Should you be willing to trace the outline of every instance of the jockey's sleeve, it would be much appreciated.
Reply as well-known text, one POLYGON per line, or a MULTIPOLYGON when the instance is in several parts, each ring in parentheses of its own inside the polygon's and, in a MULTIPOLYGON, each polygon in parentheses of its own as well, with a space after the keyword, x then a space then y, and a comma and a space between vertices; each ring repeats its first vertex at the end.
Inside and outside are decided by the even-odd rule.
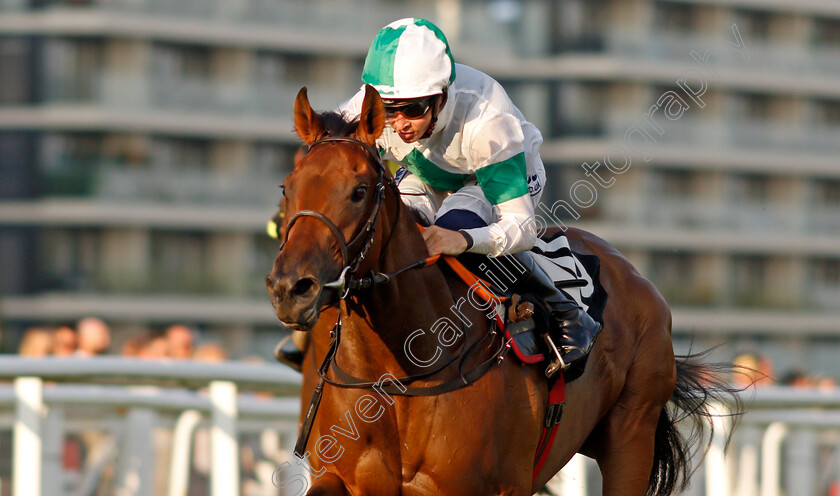
POLYGON ((474 172, 478 183, 497 214, 498 221, 486 227, 465 230, 472 238, 474 243, 469 252, 496 256, 530 250, 536 240, 536 229, 533 204, 530 198, 527 182, 527 170, 524 149, 524 136, 519 120, 511 113, 501 113, 486 120, 483 125, 472 130, 466 141, 469 147, 470 161, 476 168, 474 172))
POLYGON ((496 256, 518 253, 532 248, 536 240, 536 224, 534 220, 534 209, 530 198, 527 194, 510 200, 494 205, 499 217, 498 221, 486 227, 463 230, 473 238, 473 245, 468 252, 496 256))
POLYGON ((348 100, 339 105, 336 110, 343 115, 354 117, 361 114, 361 109, 365 93, 364 91, 364 87, 348 100))

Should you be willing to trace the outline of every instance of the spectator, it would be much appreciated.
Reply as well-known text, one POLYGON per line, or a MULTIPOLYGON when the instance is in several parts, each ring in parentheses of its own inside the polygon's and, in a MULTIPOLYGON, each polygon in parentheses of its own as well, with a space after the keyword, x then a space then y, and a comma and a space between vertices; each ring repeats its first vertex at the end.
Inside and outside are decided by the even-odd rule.
POLYGON ((831 377, 818 375, 810 375, 804 372, 797 370, 793 370, 783 379, 783 384, 795 387, 806 388, 817 388, 827 390, 834 389, 837 385, 835 380, 831 377))
POLYGON ((221 362, 227 360, 228 356, 225 350, 218 343, 207 343, 198 347, 195 352, 193 358, 198 361, 211 362, 221 362))
POLYGON ((183 325, 171 325, 166 331, 166 338, 168 345, 169 357, 176 359, 190 359, 194 353, 193 344, 193 334, 191 329, 183 325))
POLYGON ((741 388, 745 388, 753 385, 758 386, 767 386, 772 385, 775 381, 773 377, 774 373, 774 369, 772 363, 769 358, 752 353, 744 353, 735 358, 734 363, 735 368, 732 379, 733 385, 741 388))
POLYGON ((77 350, 77 332, 68 326, 61 326, 54 331, 53 336, 53 341, 52 354, 55 356, 65 357, 74 355, 77 350))
POLYGON ((165 336, 157 335, 148 340, 140 349, 137 355, 138 358, 150 360, 157 360, 169 358, 169 345, 165 336))
POLYGON ((78 354, 84 356, 94 356, 104 354, 109 347, 111 338, 110 333, 110 329, 106 323, 99 319, 91 317, 83 319, 77 324, 78 340, 78 354))
POLYGON ((149 340, 149 335, 145 333, 138 336, 133 337, 127 340, 123 345, 120 351, 120 355, 126 357, 137 357, 142 349, 145 347, 149 340))
POLYGON ((816 378, 816 387, 827 391, 835 389, 837 386, 837 381, 833 377, 825 376, 820 376, 816 378))
POLYGON ((26 330, 19 346, 19 353, 21 356, 34 357, 44 357, 49 355, 52 350, 53 340, 53 334, 49 329, 38 327, 34 327, 26 330))

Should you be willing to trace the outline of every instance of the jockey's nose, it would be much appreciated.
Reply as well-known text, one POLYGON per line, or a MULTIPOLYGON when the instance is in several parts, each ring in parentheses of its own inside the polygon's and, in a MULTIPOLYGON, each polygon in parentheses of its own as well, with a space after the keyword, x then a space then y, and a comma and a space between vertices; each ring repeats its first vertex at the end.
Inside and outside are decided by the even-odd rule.
POLYGON ((388 120, 392 128, 397 131, 407 131, 407 128, 410 124, 403 114, 401 112, 397 112, 393 117, 388 120))

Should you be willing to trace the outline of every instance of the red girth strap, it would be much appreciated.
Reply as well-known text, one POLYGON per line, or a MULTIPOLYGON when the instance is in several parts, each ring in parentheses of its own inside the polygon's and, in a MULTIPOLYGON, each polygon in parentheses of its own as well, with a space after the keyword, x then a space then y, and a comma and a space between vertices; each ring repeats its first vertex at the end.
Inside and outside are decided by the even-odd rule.
POLYGON ((564 403, 565 391, 565 380, 561 372, 556 378, 550 389, 548 397, 548 405, 546 415, 546 425, 543 430, 535 457, 535 465, 532 480, 536 480, 546 461, 558 429, 564 403))

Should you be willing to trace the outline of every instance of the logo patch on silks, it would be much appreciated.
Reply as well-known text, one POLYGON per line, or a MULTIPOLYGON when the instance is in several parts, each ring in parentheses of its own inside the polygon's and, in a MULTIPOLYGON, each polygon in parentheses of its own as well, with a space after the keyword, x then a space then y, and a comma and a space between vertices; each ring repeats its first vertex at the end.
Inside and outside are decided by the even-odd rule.
POLYGON ((535 175, 531 175, 527 178, 528 188, 530 196, 534 196, 538 195, 541 191, 543 186, 542 185, 537 174, 533 174, 535 175))
POLYGON ((405 167, 400 167, 396 172, 394 178, 396 184, 399 185, 399 184, 403 179, 403 178, 407 176, 409 172, 405 167))

